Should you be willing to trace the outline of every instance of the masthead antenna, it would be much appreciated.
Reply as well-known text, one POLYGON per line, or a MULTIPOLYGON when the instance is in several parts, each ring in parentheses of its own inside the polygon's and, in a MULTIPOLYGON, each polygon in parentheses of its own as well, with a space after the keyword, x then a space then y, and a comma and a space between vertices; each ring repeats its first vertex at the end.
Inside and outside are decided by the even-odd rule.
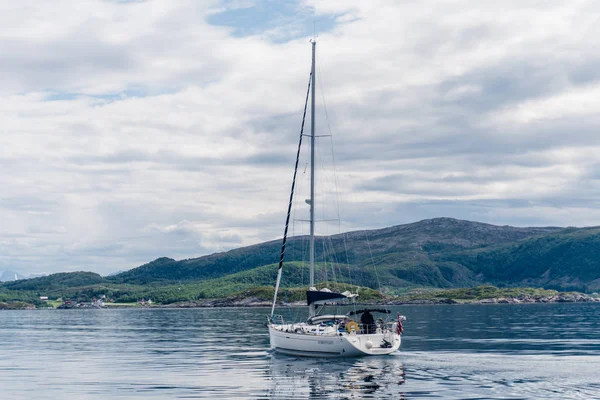
POLYGON ((311 43, 316 42, 317 37, 318 39, 318 34, 316 32, 316 22, 317 21, 313 20, 313 35, 311 39, 310 40, 311 43))

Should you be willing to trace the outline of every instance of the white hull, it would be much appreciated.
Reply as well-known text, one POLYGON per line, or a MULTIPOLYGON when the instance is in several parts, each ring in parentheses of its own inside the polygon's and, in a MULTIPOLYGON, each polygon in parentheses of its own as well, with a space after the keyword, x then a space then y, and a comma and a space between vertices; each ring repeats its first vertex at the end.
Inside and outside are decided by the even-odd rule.
POLYGON ((269 324, 270 343, 271 348, 280 353, 299 356, 326 357, 348 357, 368 355, 386 355, 395 352, 399 349, 401 343, 401 339, 400 335, 390 332, 383 333, 363 334, 333 333, 335 334, 313 334, 286 332, 286 328, 292 325, 281 325, 269 324), (391 347, 379 347, 384 339, 391 343, 391 347))

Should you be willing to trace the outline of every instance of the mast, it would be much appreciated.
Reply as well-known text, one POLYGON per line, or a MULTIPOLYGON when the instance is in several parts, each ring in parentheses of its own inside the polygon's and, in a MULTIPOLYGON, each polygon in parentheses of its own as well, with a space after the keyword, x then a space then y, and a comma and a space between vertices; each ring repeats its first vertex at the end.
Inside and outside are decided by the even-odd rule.
MULTIPOLYGON (((315 256, 314 223, 315 193, 314 194, 315 180, 315 164, 314 160, 315 150, 315 72, 315 55, 316 41, 314 37, 311 41, 312 45, 312 60, 311 73, 312 77, 311 98, 311 158, 310 201, 310 280, 310 288, 314 287, 314 260, 315 256)), ((311 304, 309 307, 309 317, 315 316, 315 305, 311 304)))

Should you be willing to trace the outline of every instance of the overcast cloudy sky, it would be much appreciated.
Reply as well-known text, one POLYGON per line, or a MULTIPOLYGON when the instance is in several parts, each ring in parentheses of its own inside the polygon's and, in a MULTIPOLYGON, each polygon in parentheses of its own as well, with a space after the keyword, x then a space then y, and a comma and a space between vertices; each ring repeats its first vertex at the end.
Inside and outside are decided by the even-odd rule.
POLYGON ((326 1, 191 1, 24 0, 0 2, 0 269, 28 273, 89 270, 104 274, 136 266, 160 256, 188 258, 281 237, 310 63, 310 40, 314 24, 318 33, 318 133, 334 136, 318 140, 334 147, 343 230, 377 228, 442 216, 512 225, 600 225, 600 3, 591 0, 415 1, 330 0, 326 1))

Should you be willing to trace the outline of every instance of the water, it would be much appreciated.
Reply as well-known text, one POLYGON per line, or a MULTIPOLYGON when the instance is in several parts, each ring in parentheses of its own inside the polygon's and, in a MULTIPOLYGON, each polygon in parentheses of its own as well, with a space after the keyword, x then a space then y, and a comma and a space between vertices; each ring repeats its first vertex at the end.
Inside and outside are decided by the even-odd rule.
POLYGON ((412 399, 600 399, 600 304, 542 304, 538 305, 409 306, 391 308, 394 313, 400 311, 408 317, 401 351, 393 356, 347 359, 305 359, 272 354, 268 349, 268 337, 264 324, 267 309, 148 309, 8 311, 0 312, 0 399, 171 399, 224 398, 228 399, 305 398, 357 399, 376 398, 412 399))

